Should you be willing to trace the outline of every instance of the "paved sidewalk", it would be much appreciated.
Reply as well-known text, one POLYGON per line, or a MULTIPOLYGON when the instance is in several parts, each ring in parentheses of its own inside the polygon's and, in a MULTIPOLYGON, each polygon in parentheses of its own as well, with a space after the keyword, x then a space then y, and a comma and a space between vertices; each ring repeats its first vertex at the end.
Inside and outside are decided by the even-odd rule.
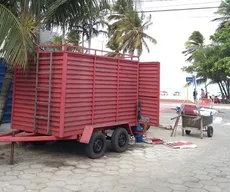
POLYGON ((4 123, 6 124, 2 124, 0 127, 0 133, 3 132, 7 132, 10 128, 10 123, 4 123))
POLYGON ((15 192, 13 191, 54 192, 68 192, 72 191, 87 192, 149 192, 177 192, 181 191, 194 192, 220 192, 218 191, 228 192, 230 185, 230 155, 229 151, 230 147, 229 139, 230 129, 227 127, 216 127, 215 134, 212 139, 206 137, 202 140, 198 137, 193 135, 189 137, 180 137, 181 133, 179 130, 176 138, 169 138, 170 131, 158 129, 151 129, 149 135, 154 135, 162 138, 166 140, 186 140, 191 141, 199 146, 195 149, 173 149, 167 146, 161 145, 136 144, 123 154, 108 152, 105 157, 96 160, 92 160, 85 157, 80 149, 82 147, 70 142, 61 143, 52 143, 46 146, 20 148, 16 150, 16 164, 12 166, 7 165, 8 158, 8 150, 1 150, 0 155, 0 191, 15 192))
MULTIPOLYGON (((175 138, 170 138, 170 130, 151 128, 147 135, 157 137, 167 141, 184 140, 192 142, 198 146, 194 149, 173 149, 164 145, 159 145, 137 144, 124 153, 120 154, 108 151, 106 155, 100 159, 93 160, 86 157, 83 152, 83 145, 78 145, 73 142, 68 142, 50 143, 44 146, 27 146, 16 148, 16 165, 8 165, 9 157, 9 149, 0 149, 0 191, 9 192, 15 192, 19 191, 26 192, 108 192, 206 192, 229 192, 230 184, 230 144, 229 139, 230 131, 228 123, 230 123, 229 116, 229 111, 225 111, 225 113, 220 115, 224 123, 214 124, 214 134, 213 138, 208 138, 200 139, 198 133, 193 133, 189 136, 182 137, 180 128, 175 138)), ((175 115, 174 113, 162 114, 166 116, 165 120, 171 116, 175 115)))

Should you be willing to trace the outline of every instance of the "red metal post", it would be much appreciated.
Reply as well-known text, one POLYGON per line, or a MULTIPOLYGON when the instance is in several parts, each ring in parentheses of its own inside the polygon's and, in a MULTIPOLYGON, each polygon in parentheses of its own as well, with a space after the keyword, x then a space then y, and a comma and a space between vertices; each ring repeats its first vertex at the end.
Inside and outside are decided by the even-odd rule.
POLYGON ((118 121, 118 116, 119 102, 119 90, 120 76, 120 60, 118 57, 117 66, 117 93, 116 97, 117 95, 116 102, 116 121, 118 121))
POLYGON ((14 71, 13 84, 13 91, 12 102, 11 117, 11 127, 15 127, 13 125, 14 120, 13 122, 14 114, 13 116, 14 110, 14 108, 15 104, 14 106, 15 97, 14 90, 15 92, 16 82, 15 84, 16 79, 16 75, 17 69, 14 71))
POLYGON ((62 84, 61 99, 60 116, 60 128, 59 137, 63 137, 64 135, 64 127, 65 119, 64 121, 65 115, 65 104, 66 98, 65 100, 66 96, 66 85, 67 73, 68 57, 68 52, 66 51, 66 47, 65 45, 65 50, 63 54, 63 61, 62 68, 63 66, 62 73, 62 84))
POLYGON ((158 118, 157 116, 158 120, 158 127, 160 123, 160 64, 161 63, 157 62, 158 68, 158 93, 157 91, 158 97, 158 118))
POLYGON ((137 96, 136 103, 136 125, 138 122, 138 109, 139 95, 139 79, 140 73, 139 68, 140 70, 140 63, 138 59, 137 73, 137 91, 136 98, 137 96))
POLYGON ((92 118, 92 126, 94 123, 94 117, 95 103, 95 93, 96 79, 96 50, 93 51, 95 51, 93 65, 93 85, 92 100, 92 116, 91 114, 92 118))
MULTIPOLYGON (((15 142, 12 141, 11 145, 11 149, 10 160, 10 165, 13 165, 14 163, 14 152, 15 142)), ((12 137, 15 137, 15 132, 12 132, 12 137)))

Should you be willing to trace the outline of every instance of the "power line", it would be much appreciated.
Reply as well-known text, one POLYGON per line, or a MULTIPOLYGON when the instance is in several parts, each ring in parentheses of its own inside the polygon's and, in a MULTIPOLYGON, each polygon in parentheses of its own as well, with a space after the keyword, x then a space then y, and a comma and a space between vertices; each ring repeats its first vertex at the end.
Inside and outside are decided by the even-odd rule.
POLYGON ((223 5, 222 7, 216 6, 212 6, 214 7, 200 7, 194 8, 196 7, 186 8, 170 9, 154 10, 147 10, 137 11, 140 13, 145 13, 160 12, 169 12, 173 11, 171 12, 176 11, 184 11, 189 10, 187 11, 192 10, 197 10, 212 9, 223 8, 223 5))
POLYGON ((140 3, 145 2, 171 2, 180 1, 178 0, 133 0, 133 2, 138 2, 136 3, 142 2, 140 3))
POLYGON ((210 2, 196 3, 184 4, 180 4, 168 5, 162 6, 148 7, 150 9, 161 8, 170 7, 168 8, 181 6, 195 5, 208 4, 215 3, 219 3, 219 1, 210 1, 210 2))

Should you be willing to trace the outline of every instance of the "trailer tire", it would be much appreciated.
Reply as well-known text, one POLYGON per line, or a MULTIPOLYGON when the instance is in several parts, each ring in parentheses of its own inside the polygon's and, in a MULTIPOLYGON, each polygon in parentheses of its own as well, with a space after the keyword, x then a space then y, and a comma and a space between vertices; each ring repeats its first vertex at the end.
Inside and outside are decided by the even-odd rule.
POLYGON ((191 131, 189 130, 185 130, 186 135, 190 135, 191 133, 191 131))
POLYGON ((208 126, 207 132, 207 136, 210 137, 214 136, 213 135, 213 131, 214 133, 213 128, 212 126, 208 126))
POLYGON ((113 151, 121 153, 122 152, 126 151, 128 147, 129 141, 129 136, 127 130, 123 128, 119 128, 115 129, 112 135, 111 142, 111 147, 113 151))
POLYGON ((100 158, 100 157, 104 156, 104 155, 106 151, 107 146, 106 145, 106 139, 103 133, 99 132, 96 132, 92 134, 90 141, 85 147, 85 150, 88 157, 92 159, 100 158))

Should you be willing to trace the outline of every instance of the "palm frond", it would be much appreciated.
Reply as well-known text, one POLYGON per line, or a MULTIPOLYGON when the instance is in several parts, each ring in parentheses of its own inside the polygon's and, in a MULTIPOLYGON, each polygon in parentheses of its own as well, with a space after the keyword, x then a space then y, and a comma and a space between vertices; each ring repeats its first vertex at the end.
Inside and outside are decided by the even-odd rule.
MULTIPOLYGON (((158 43, 155 39, 144 32, 146 30, 152 25, 151 19, 151 15, 145 17, 142 13, 141 18, 138 14, 138 12, 131 10, 132 11, 129 10, 122 14, 120 14, 120 19, 114 21, 110 27, 109 28, 109 33, 111 36, 112 41, 109 43, 114 42, 117 46, 118 44, 119 50, 123 50, 123 53, 127 53, 134 54, 136 51, 138 55, 142 55, 143 47, 147 49, 148 53, 150 51, 146 42, 146 40, 148 40, 152 43, 158 43)), ((110 18, 114 18, 118 19, 116 17, 112 17, 110 18)))
POLYGON ((187 82, 184 86, 184 88, 191 87, 189 86, 193 85, 193 82, 187 82))
POLYGON ((213 80, 211 80, 205 85, 207 86, 213 84, 215 84, 218 83, 213 80))
POLYGON ((26 68, 28 63, 28 59, 30 55, 33 51, 34 50, 34 46, 33 42, 31 38, 30 39, 31 35, 22 24, 15 16, 13 13, 4 6, 0 4, 0 29, 1 33, 0 37, 1 57, 3 57, 9 65, 14 66, 19 66, 23 68, 26 68))
POLYGON ((149 53, 150 51, 150 50, 145 40, 146 39, 142 39, 142 42, 145 48, 149 53))
POLYGON ((196 80, 197 84, 197 85, 201 85, 207 82, 207 79, 205 78, 200 78, 196 80))
MULTIPOLYGON (((207 82, 207 78, 200 78, 196 79, 196 81, 197 85, 201 85, 206 83, 207 82)), ((185 89, 187 87, 191 87, 189 86, 194 85, 194 82, 187 82, 185 86, 184 85, 185 89)), ((209 84, 205 85, 208 86, 208 85, 209 84)))

